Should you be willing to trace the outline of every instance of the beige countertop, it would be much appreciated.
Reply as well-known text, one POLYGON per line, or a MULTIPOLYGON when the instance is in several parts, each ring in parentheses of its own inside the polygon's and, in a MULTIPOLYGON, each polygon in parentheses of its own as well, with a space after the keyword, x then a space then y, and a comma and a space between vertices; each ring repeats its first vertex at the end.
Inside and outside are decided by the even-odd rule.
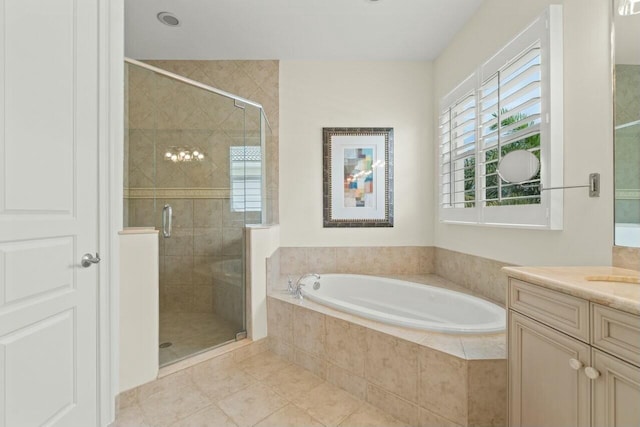
POLYGON ((502 269, 508 276, 577 297, 634 314, 640 315, 640 284, 615 281, 608 281, 607 279, 616 278, 620 280, 636 281, 640 280, 640 272, 616 267, 581 266, 579 267, 506 267, 502 269))

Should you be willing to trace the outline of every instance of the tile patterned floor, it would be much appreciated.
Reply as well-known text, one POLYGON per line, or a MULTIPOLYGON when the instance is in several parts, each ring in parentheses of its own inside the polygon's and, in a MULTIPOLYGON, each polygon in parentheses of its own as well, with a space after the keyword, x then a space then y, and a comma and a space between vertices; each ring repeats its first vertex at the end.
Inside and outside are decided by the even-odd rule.
POLYGON ((160 348, 159 353, 160 367, 168 364, 234 339, 236 333, 241 330, 228 321, 212 313, 175 313, 160 311, 160 343, 171 342, 172 346, 165 348, 160 348))
POLYGON ((238 362, 231 357, 220 357, 200 364, 141 387, 134 396, 130 396, 122 403, 119 415, 112 427, 275 427, 365 427, 393 427, 406 425, 389 415, 325 381, 306 370, 290 363, 267 351, 238 362))

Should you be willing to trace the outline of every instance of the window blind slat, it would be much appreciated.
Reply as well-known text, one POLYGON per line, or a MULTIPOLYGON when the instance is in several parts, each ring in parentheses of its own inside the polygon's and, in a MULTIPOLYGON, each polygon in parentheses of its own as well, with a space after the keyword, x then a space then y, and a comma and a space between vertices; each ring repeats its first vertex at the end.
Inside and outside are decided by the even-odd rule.
POLYGON ((515 91, 520 89, 523 84, 540 84, 540 65, 534 65, 524 71, 524 72, 510 80, 509 82, 504 84, 500 86, 501 97, 505 97, 511 95, 515 91))
POLYGON ((520 203, 539 203, 539 194, 526 194, 533 189, 524 189, 520 186, 505 183, 497 173, 497 165, 503 154, 514 149, 524 148, 539 150, 539 138, 530 138, 540 133, 541 89, 540 51, 538 46, 528 49, 482 83, 479 91, 482 95, 480 102, 481 119, 480 128, 480 147, 482 147, 480 169, 480 202, 493 205, 513 204, 516 199, 520 203))
POLYGON ((525 51, 500 70, 504 83, 507 83, 510 79, 515 77, 522 73, 524 69, 529 68, 531 63, 540 64, 540 48, 538 44, 525 51))
POLYGON ((262 155, 260 146, 235 146, 230 148, 230 176, 231 186, 230 193, 232 210, 237 212, 262 211, 262 155))
POLYGON ((515 114, 515 109, 531 100, 537 100, 539 104, 540 96, 540 87, 539 82, 532 82, 521 88, 521 90, 515 92, 505 97, 501 97, 500 103, 501 113, 507 113, 511 115, 515 114))

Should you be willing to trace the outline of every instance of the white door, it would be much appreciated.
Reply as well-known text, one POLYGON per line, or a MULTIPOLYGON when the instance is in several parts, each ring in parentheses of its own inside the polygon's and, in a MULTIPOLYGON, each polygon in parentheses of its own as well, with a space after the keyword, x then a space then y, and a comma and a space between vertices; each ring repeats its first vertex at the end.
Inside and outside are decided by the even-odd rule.
POLYGON ((98 264, 84 269, 79 263, 84 253, 95 253, 98 246, 97 169, 98 127, 98 0, 0 0, 0 427, 67 426, 89 427, 97 425, 97 310, 98 264))

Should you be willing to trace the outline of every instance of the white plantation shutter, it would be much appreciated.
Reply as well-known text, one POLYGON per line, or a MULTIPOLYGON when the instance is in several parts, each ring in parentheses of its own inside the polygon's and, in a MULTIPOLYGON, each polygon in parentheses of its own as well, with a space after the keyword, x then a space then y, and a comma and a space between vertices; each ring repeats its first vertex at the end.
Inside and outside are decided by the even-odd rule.
POLYGON ((483 82, 480 88, 480 138, 482 153, 480 160, 480 200, 486 206, 493 206, 517 204, 540 204, 540 176, 521 184, 513 184, 502 181, 497 172, 498 163, 505 154, 514 150, 525 149, 535 154, 540 158, 540 131, 542 100, 541 91, 541 61, 540 43, 536 42, 483 82))
POLYGON ((476 205, 476 177, 477 125, 476 74, 469 77, 441 101, 441 112, 439 121, 440 141, 440 207, 441 217, 457 221, 465 221, 473 218, 476 205))
POLYGON ((262 205, 262 158, 260 146, 234 146, 230 148, 230 170, 231 192, 231 210, 238 212, 261 211, 262 205))
POLYGON ((562 192, 540 191, 541 184, 547 187, 563 186, 562 147, 562 107, 562 6, 552 4, 539 18, 497 53, 478 68, 476 72, 443 98, 440 105, 439 132, 440 158, 440 220, 447 222, 555 229, 562 229, 562 192), (541 169, 538 175, 526 183, 514 184, 503 182, 497 173, 499 161, 509 151, 525 149, 535 154, 541 161, 541 169))
POLYGON ((470 93, 446 110, 443 115, 442 156, 446 166, 443 170, 443 192, 446 196, 445 206, 464 207, 475 207, 475 161, 476 139, 476 105, 474 93, 470 93))

